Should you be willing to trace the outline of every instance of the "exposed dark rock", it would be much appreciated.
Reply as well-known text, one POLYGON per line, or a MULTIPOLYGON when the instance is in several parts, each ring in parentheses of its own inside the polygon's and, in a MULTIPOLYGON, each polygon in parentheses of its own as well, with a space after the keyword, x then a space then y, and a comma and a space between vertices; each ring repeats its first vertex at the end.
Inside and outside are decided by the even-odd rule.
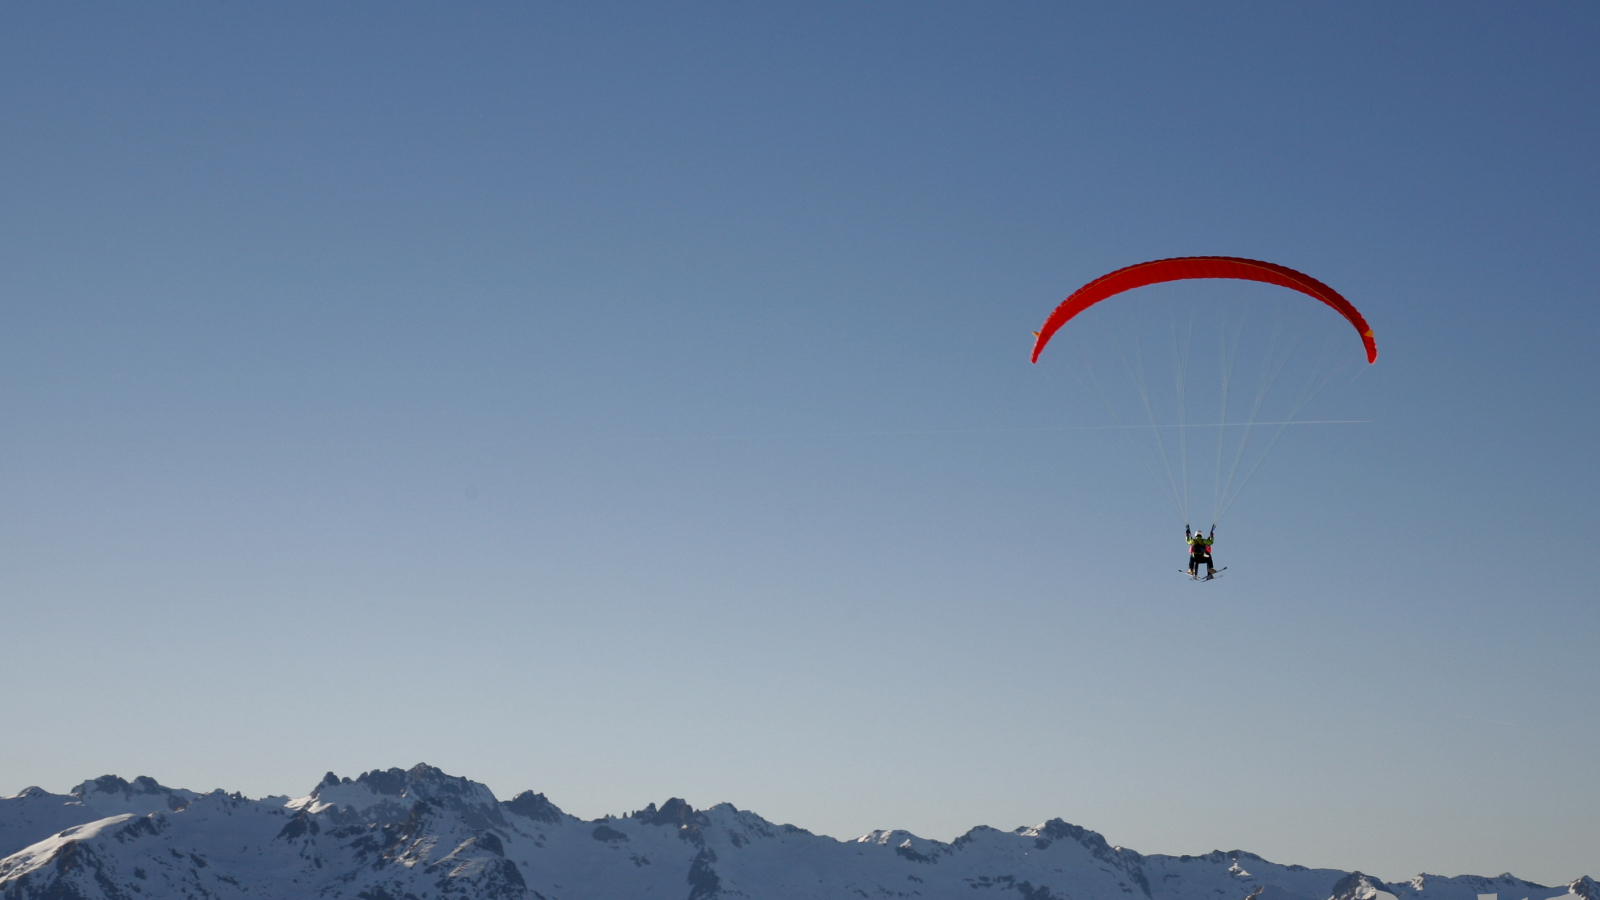
POLYGON ((686 880, 691 887, 687 900, 708 900, 719 895, 721 887, 721 879, 711 867, 717 860, 716 854, 709 849, 702 849, 693 859, 686 880))
POLYGON ((1036 887, 1025 880, 1014 884, 1014 890, 1025 900, 1065 900, 1051 892, 1048 886, 1042 885, 1036 887))
POLYGON ((1329 900, 1363 900, 1372 896, 1375 891, 1386 891, 1387 887, 1381 880, 1370 877, 1358 871, 1354 871, 1337 881, 1331 889, 1329 900))
POLYGON ((92 859, 92 852, 79 841, 71 841, 66 843, 55 852, 53 863, 57 872, 63 874, 83 869, 87 861, 92 859))
POLYGON ((541 793, 535 793, 531 791, 524 791, 502 805, 512 812, 533 820, 559 825, 563 818, 563 813, 541 793))
POLYGON ((634 816, 645 824, 657 826, 673 826, 678 828, 679 837, 699 845, 704 844, 702 830, 711 823, 704 813, 695 811, 688 803, 679 798, 671 798, 657 811, 653 804, 634 816))
POLYGON ((398 796, 402 794, 408 785, 407 772, 398 768, 391 768, 387 770, 375 770, 362 774, 356 779, 357 783, 364 784, 375 793, 388 796, 398 796))
POLYGON ((308 834, 315 835, 320 832, 320 827, 315 818, 302 810, 295 815, 277 834, 274 839, 293 840, 308 834))
POLYGON ((477 835, 473 840, 475 845, 496 855, 501 857, 505 856, 504 846, 498 836, 488 832, 484 832, 477 835))
POLYGON ((81 784, 72 792, 81 798, 88 792, 91 784, 94 791, 105 793, 131 793, 129 782, 116 775, 105 775, 81 784))
POLYGON ((911 842, 908 840, 895 848, 896 854, 910 861, 926 864, 932 864, 937 863, 937 856, 926 854, 917 851, 912 847, 911 842))

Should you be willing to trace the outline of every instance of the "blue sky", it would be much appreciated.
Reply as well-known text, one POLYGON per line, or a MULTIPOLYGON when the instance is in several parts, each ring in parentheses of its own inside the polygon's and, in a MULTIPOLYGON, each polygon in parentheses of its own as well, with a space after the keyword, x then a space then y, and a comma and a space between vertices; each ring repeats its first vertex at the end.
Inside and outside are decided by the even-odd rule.
POLYGON ((894 826, 946 841, 977 823, 1010 828, 1060 816, 1145 853, 1245 848, 1271 859, 1382 875, 1512 873, 1549 883, 1600 872, 1594 749, 1600 736, 1594 543, 1597 181, 1600 13, 1590 4, 481 4, 9 5, 0 20, 0 612, 6 625, 0 684, 22 739, 0 742, 0 791, 146 773, 177 787, 302 794, 322 775, 427 761, 510 794, 530 787, 586 817, 674 797, 734 804, 838 838, 894 826), (1070 380, 1063 364, 1028 366, 1029 333, 1064 295, 1099 273, 1147 259, 1194 253, 1269 259, 1315 275, 1357 303, 1375 327, 1381 360, 1312 410, 1370 424, 1295 432, 1227 516, 1224 582, 1188 584, 1171 512, 1070 380))

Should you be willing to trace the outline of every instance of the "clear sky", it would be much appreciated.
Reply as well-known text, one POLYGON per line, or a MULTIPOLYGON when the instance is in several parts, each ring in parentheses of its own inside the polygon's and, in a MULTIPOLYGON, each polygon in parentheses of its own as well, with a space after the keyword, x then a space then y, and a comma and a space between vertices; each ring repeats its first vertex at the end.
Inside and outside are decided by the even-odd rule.
POLYGON ((7 4, 0 11, 0 691, 7 708, 0 792, 145 773, 176 787, 303 795, 322 775, 428 762, 510 794, 528 788, 587 818, 680 796, 699 807, 724 801, 837 838, 896 826, 945 841, 980 823, 1007 829, 1059 816, 1147 854, 1243 848, 1275 860, 1382 875, 1512 873, 1549 883, 1600 872, 1600 670, 1595 578, 1600 99, 1600 7, 1590 3, 7 4), (1312 413, 1371 423, 1296 431, 1229 513, 1217 547, 1229 577, 1201 587, 1178 576, 1184 551, 1161 495, 1102 424, 1057 357, 1028 365, 1029 331, 1075 286, 1123 264, 1192 253, 1265 258, 1315 275, 1361 306, 1376 330, 1381 360, 1312 413))

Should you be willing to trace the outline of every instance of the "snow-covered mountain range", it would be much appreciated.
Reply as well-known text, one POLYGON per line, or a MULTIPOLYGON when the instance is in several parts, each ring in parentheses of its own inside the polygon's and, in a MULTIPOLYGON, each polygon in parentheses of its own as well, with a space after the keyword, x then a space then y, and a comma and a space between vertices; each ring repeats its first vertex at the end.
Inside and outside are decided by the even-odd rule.
POLYGON ((1600 888, 1588 877, 1554 888, 1506 876, 1419 877, 1390 885, 1359 873, 1276 864, 1239 850, 1195 856, 1146 855, 1108 844, 1099 834, 1057 819, 1008 832, 979 826, 949 844, 882 830, 846 842, 768 821, 727 804, 700 811, 677 799, 620 817, 581 821, 531 791, 501 802, 483 785, 422 765, 341 779, 330 773, 306 797, 251 799, 219 791, 203 794, 165 787, 148 778, 100 777, 59 796, 34 787, 0 801, 0 896, 4 900, 128 900, 150 898, 349 898, 353 900, 419 900, 445 898, 577 900, 757 898, 960 898, 971 900, 1361 900, 1476 900, 1484 893, 1506 900, 1600 900, 1600 888))

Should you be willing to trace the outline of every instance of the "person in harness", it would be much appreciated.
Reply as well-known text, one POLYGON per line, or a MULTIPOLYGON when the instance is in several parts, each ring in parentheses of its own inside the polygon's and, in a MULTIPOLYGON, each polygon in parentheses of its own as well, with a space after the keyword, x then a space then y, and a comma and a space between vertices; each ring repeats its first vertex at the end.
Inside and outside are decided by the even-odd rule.
POLYGON ((1214 577, 1215 571, 1211 553, 1211 547, 1214 542, 1214 536, 1215 526, 1213 525, 1209 534, 1193 531, 1186 525, 1185 530, 1187 543, 1190 549, 1188 572, 1192 578, 1198 578, 1198 570, 1201 565, 1205 566, 1207 571, 1206 580, 1210 580, 1214 577))

